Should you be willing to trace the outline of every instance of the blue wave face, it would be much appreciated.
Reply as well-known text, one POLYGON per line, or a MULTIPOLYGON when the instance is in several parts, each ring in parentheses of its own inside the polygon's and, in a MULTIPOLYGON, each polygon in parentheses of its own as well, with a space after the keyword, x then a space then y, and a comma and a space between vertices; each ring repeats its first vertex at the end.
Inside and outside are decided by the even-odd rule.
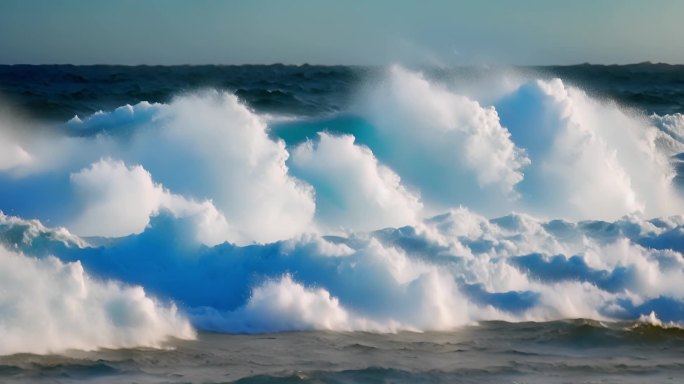
MULTIPOLYGON (((233 93, 209 90, 180 95, 165 103, 142 102, 72 119, 54 128, 19 120, 15 115, 2 116, 0 126, 0 234, 3 267, 11 274, 30 264, 46 282, 41 289, 27 290, 33 280, 1 282, 0 319, 24 319, 28 311, 7 303, 23 302, 49 303, 62 286, 73 287, 60 308, 46 316, 56 333, 84 310, 97 311, 100 320, 91 330, 106 337, 79 340, 54 336, 48 346, 37 339, 29 351, 136 345, 130 340, 154 325, 161 330, 139 344, 157 346, 167 337, 192 338, 186 317, 195 328, 233 333, 320 329, 346 331, 446 330, 483 321, 549 321, 563 319, 636 320, 675 325, 684 322, 683 200, 676 184, 684 126, 681 114, 644 116, 610 102, 599 101, 558 79, 536 79, 518 75, 499 79, 499 86, 479 90, 471 83, 467 89, 395 66, 359 88, 344 113, 312 118, 258 114, 233 93)), ((31 324, 20 321, 2 329, 10 335, 30 334, 31 324)), ((0 353, 22 351, 18 345, 0 353)))

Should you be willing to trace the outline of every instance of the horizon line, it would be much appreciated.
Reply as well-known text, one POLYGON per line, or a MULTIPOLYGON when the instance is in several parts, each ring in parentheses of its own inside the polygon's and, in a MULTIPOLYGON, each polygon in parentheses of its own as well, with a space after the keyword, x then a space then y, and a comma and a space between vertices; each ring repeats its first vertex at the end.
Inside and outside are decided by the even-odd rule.
POLYGON ((0 66, 62 66, 85 67, 110 66, 129 67, 200 67, 204 66, 225 67, 252 66, 270 66, 303 67, 309 66, 316 67, 385 67, 397 64, 409 66, 439 68, 472 67, 562 67, 585 66, 626 66, 647 65, 684 66, 684 63, 653 62, 648 60, 643 61, 624 63, 603 63, 581 62, 570 64, 502 64, 498 63, 460 64, 445 65, 425 64, 388 63, 382 64, 321 64, 305 62, 300 64, 279 62, 263 63, 198 63, 158 64, 142 63, 138 64, 110 63, 90 63, 86 64, 64 63, 0 63, 0 66))

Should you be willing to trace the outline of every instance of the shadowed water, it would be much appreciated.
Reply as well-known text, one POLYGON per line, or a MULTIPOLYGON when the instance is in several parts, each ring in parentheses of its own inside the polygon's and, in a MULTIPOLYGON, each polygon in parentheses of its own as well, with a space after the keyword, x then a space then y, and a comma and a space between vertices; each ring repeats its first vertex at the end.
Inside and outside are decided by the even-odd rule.
MULTIPOLYGON (((290 66, 276 64, 270 65, 218 66, 142 66, 0 65, 0 94, 34 116, 61 121, 77 115, 83 116, 102 110, 112 109, 127 103, 134 104, 142 100, 153 102, 166 102, 179 93, 206 87, 230 90, 256 110, 262 112, 304 115, 319 115, 343 110, 355 93, 355 89, 381 72, 383 68, 350 66, 290 66)), ((529 67, 518 67, 516 71, 543 77, 559 77, 598 96, 613 99, 627 105, 645 110, 649 113, 684 113, 684 65, 674 65, 642 63, 622 66, 588 65, 529 67)), ((442 79, 466 79, 474 82, 490 78, 495 70, 489 68, 462 67, 446 69, 433 69, 426 71, 430 77, 442 79)))
POLYGON ((85 380, 98 383, 328 383, 435 383, 641 383, 645 382, 676 383, 684 376, 684 330, 623 323, 605 325, 594 321, 574 320, 548 323, 520 323, 490 322, 445 333, 416 333, 404 332, 396 334, 301 332, 252 335, 236 335, 201 333, 197 341, 171 341, 167 350, 105 350, 94 352, 73 351, 61 356, 14 355, 0 358, 0 380, 4 383, 76 383, 85 380))

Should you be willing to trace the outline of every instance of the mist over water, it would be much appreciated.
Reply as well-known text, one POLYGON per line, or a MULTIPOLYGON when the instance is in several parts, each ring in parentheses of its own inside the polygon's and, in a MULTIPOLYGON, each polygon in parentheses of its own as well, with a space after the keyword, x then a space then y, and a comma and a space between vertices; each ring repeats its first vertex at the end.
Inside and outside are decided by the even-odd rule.
POLYGON ((395 66, 366 72, 364 81, 349 81, 348 69, 264 68, 276 88, 256 98, 257 91, 217 86, 178 91, 164 100, 139 100, 54 122, 25 118, 7 108, 0 117, 0 263, 0 339, 31 341, 3 343, 0 353, 60 353, 70 349, 161 347, 170 339, 193 339, 197 330, 234 334, 318 330, 348 332, 450 331, 485 322, 549 322, 580 318, 606 322, 641 322, 665 329, 684 323, 684 218, 678 171, 684 150, 684 120, 679 112, 661 114, 623 105, 567 80, 525 71, 491 71, 491 76, 438 75, 395 66), (298 91, 286 77, 308 72, 298 91), (337 83, 354 90, 341 96, 333 91, 337 83), (322 106, 310 104, 310 100, 334 100, 322 106), (41 312, 40 323, 28 319, 41 312))

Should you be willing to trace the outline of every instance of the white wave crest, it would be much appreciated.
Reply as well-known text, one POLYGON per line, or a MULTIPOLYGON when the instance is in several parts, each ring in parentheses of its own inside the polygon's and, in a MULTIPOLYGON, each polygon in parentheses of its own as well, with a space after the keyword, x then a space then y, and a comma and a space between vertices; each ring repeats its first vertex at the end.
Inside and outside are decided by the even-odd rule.
POLYGON ((333 136, 321 132, 317 143, 307 142, 294 149, 292 164, 296 174, 313 185, 316 192, 316 217, 319 223, 333 229, 344 228, 355 230, 370 230, 390 226, 397 226, 415 223, 420 216, 422 205, 418 196, 406 190, 398 176, 390 169, 380 164, 368 148, 355 145, 353 136, 333 136))
POLYGON ((169 337, 188 339, 194 338, 194 332, 188 321, 178 313, 175 306, 165 306, 147 296, 141 287, 130 287, 111 282, 98 282, 87 275, 80 263, 63 263, 53 257, 34 259, 12 251, 0 246, 0 335, 0 354, 31 353, 41 354, 62 352, 69 349, 92 350, 102 348, 161 347, 169 337))

